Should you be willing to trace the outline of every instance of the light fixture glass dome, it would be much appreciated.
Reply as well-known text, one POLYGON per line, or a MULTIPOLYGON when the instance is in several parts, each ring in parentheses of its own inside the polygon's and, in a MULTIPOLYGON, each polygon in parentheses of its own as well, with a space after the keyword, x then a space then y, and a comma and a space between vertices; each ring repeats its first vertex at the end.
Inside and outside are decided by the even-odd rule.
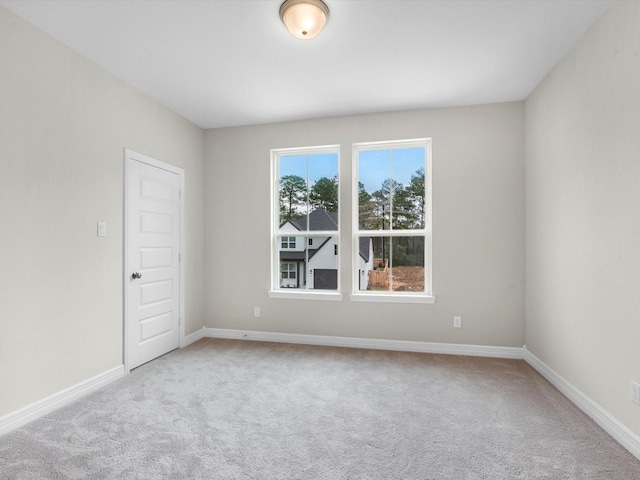
POLYGON ((320 0, 287 0, 280 6, 280 16, 283 22, 287 27, 290 33, 297 38, 302 39, 310 39, 317 36, 325 25, 328 18, 329 12, 328 8, 325 3, 320 0))

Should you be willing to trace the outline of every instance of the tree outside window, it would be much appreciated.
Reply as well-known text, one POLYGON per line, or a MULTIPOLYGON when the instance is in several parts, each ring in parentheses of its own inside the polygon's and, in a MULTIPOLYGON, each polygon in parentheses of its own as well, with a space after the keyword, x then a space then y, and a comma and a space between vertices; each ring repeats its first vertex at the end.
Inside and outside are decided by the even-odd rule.
POLYGON ((430 295, 430 241, 431 237, 430 200, 430 139, 360 144, 354 145, 355 175, 354 192, 358 222, 355 239, 358 244, 363 236, 371 236, 373 240, 374 269, 365 289, 362 285, 356 286, 355 291, 396 292, 413 292, 430 295))
POLYGON ((337 290, 339 261, 333 247, 339 243, 339 146, 328 146, 272 150, 273 191, 273 209, 272 244, 274 248, 272 270, 272 290, 287 288, 287 294, 295 294, 295 290, 304 291, 323 290, 337 290), (296 282, 279 282, 275 274, 280 269, 281 279, 285 278, 281 265, 292 264, 294 261, 298 267, 298 277, 296 282))

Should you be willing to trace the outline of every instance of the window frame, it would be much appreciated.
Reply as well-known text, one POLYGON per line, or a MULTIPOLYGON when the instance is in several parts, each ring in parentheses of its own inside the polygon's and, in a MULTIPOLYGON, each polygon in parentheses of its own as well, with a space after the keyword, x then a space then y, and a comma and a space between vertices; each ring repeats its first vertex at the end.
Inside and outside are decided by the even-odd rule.
MULTIPOLYGON (((279 237, 290 236, 293 232, 279 232, 280 225, 279 170, 280 158, 285 156, 302 155, 310 155, 328 153, 337 155, 338 199, 338 225, 337 230, 317 231, 303 231, 295 232, 295 237, 302 237, 308 256, 309 244, 309 239, 323 237, 335 237, 338 245, 341 240, 341 217, 340 174, 341 162, 340 145, 325 145, 319 146, 270 149, 270 170, 271 174, 270 191, 270 212, 271 236, 270 289, 268 293, 270 298, 303 299, 340 301, 344 298, 341 289, 341 261, 339 253, 336 260, 337 268, 337 290, 309 289, 288 289, 280 288, 280 276, 279 237)), ((308 275, 308 261, 305 267, 308 275)))
POLYGON ((354 143, 352 147, 352 194, 351 198, 352 206, 352 264, 351 268, 352 290, 350 297, 350 301, 401 303, 420 303, 433 304, 437 300, 432 291, 432 144, 431 137, 413 139, 354 143), (425 147, 425 211, 424 228, 411 230, 393 229, 391 225, 388 230, 359 230, 359 153, 365 151, 406 148, 425 147), (411 236, 424 236, 424 292, 377 291, 373 292, 360 290, 359 257, 360 250, 359 239, 364 236, 373 237, 386 237, 393 238, 411 236))

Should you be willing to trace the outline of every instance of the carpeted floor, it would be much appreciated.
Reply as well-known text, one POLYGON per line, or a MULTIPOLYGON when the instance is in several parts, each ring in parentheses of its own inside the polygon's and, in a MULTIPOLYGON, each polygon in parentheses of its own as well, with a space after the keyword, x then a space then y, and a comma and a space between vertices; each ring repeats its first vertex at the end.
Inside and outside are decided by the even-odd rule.
POLYGON ((140 367, 125 378, 0 438, 0 478, 5 479, 337 479, 389 480, 404 479, 534 479, 627 480, 640 479, 640 462, 597 426, 523 361, 206 339, 140 367))

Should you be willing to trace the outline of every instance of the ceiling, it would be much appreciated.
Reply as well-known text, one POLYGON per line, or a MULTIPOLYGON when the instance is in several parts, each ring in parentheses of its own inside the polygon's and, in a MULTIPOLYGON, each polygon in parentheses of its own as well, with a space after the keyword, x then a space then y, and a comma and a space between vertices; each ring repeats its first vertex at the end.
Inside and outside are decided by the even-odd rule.
POLYGON ((595 20, 611 5, 612 0, 443 0, 326 0, 331 15, 323 32, 313 40, 299 40, 290 35, 278 17, 281 0, 30 0, 0 0, 0 4, 202 128, 212 128, 354 114, 523 100, 595 20))

